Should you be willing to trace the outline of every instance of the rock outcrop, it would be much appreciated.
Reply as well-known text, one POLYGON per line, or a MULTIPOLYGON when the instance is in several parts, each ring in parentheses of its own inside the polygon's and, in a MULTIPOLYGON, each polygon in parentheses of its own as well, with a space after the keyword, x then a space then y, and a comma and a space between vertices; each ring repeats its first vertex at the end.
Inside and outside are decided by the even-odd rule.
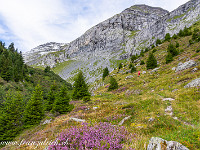
POLYGON ((200 88, 200 78, 198 78, 192 81, 183 87, 185 88, 194 87, 198 87, 199 86, 200 88))
POLYGON ((179 63, 177 67, 176 66, 176 71, 175 72, 181 71, 192 67, 196 66, 196 62, 194 60, 190 60, 184 63, 179 63))
POLYGON ((190 150, 181 144, 175 141, 167 141, 161 138, 157 137, 152 137, 149 142, 147 149, 148 150, 190 150))
POLYGON ((168 11, 161 8, 146 6, 148 5, 137 5, 133 6, 114 16, 104 21, 93 27, 87 31, 81 36, 68 44, 62 44, 58 45, 58 51, 48 47, 47 45, 40 46, 34 49, 30 53, 25 54, 25 60, 28 65, 35 65, 56 67, 63 62, 68 61, 71 63, 65 63, 61 68, 58 73, 61 77, 65 79, 69 79, 75 75, 80 68, 85 74, 89 82, 93 82, 100 77, 103 68, 108 67, 109 71, 112 71, 115 67, 113 61, 125 59, 131 56, 129 55, 140 54, 141 50, 154 44, 158 38, 163 39, 167 32, 172 35, 177 33, 186 26, 186 28, 190 26, 200 19, 200 0, 192 0, 190 1, 171 12, 168 11), (94 72, 98 70, 97 74, 94 72))

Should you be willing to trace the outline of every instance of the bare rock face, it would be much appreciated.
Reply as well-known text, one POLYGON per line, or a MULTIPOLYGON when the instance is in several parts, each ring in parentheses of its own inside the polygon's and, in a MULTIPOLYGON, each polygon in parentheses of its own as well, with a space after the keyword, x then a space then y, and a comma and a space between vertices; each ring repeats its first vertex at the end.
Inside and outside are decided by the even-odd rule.
POLYGON ((185 88, 194 87, 198 87, 199 86, 200 88, 200 78, 198 78, 192 81, 183 87, 185 88))
POLYGON ((148 150, 190 150, 181 144, 175 141, 167 141, 161 138, 157 137, 152 137, 149 142, 147 149, 148 150))
POLYGON ((154 44, 158 38, 163 39, 166 33, 170 33, 171 36, 177 33, 186 26, 187 28, 200 19, 199 15, 200 13, 200 0, 192 0, 173 11, 169 12, 161 8, 146 6, 148 5, 136 5, 126 9, 122 12, 98 24, 87 31, 81 36, 68 44, 64 44, 48 43, 35 48, 24 55, 26 63, 29 65, 36 65, 46 67, 46 66, 57 67, 61 62, 69 61, 68 66, 62 66, 58 73, 63 79, 68 79, 74 76, 80 68, 86 75, 88 82, 92 82, 101 77, 102 69, 106 67, 111 71, 118 66, 113 65, 112 61, 119 59, 127 59, 131 55, 140 54, 141 50, 154 44), (98 70, 98 74, 94 72, 98 70))
POLYGON ((190 60, 184 63, 179 63, 177 67, 176 66, 176 71, 175 72, 181 71, 192 67, 196 66, 196 62, 194 60, 190 60))

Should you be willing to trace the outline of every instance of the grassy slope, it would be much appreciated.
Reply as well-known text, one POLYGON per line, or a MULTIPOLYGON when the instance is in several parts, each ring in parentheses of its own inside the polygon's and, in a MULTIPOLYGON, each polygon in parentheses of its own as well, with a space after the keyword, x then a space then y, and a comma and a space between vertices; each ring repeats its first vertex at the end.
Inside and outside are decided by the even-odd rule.
MULTIPOLYGON (((91 101, 87 103, 77 102, 71 102, 75 104, 75 108, 71 113, 57 117, 53 122, 47 125, 41 125, 26 131, 15 139, 18 140, 25 139, 29 141, 36 141, 40 140, 43 141, 47 138, 49 140, 55 140, 59 133, 66 129, 70 128, 70 126, 81 125, 68 119, 71 117, 76 117, 81 119, 85 119, 88 123, 94 123, 107 121, 117 125, 124 117, 129 116, 132 117, 123 124, 131 133, 135 133, 136 138, 133 139, 131 144, 125 146, 131 146, 137 149, 146 149, 149 139, 154 136, 163 138, 167 140, 173 140, 181 143, 190 149, 194 149, 195 150, 200 149, 200 113, 200 99, 199 88, 189 88, 185 89, 184 86, 192 80, 200 77, 200 65, 196 66, 199 70, 193 73, 192 72, 192 68, 176 73, 171 69, 177 66, 180 61, 185 62, 187 58, 194 60, 199 63, 200 59, 200 53, 195 52, 200 46, 199 42, 188 47, 190 36, 175 40, 180 44, 179 50, 183 50, 179 55, 174 58, 174 61, 169 64, 165 64, 165 57, 167 54, 166 49, 170 42, 166 42, 156 48, 157 50, 154 54, 160 63, 160 68, 157 72, 150 74, 148 70, 147 73, 137 77, 137 73, 129 74, 131 73, 117 74, 118 70, 114 70, 111 74, 115 74, 114 76, 117 80, 119 84, 119 89, 111 92, 107 92, 107 86, 110 78, 105 78, 105 86, 101 87, 95 92, 95 96, 93 96, 91 101), (168 115, 165 115, 165 109, 171 104, 175 115, 174 116, 178 117, 180 121, 174 119, 168 115), (162 101, 162 98, 174 98, 175 100, 171 102, 162 101), (129 75, 133 75, 132 79, 125 79, 129 75), (195 126, 186 125, 182 122, 186 122, 195 126), (149 118, 153 118, 155 121, 149 122, 149 118), (83 106, 91 109, 88 110, 83 109, 83 106), (98 109, 94 111, 93 107, 98 107, 98 109), (133 92, 135 91, 140 91, 139 94, 133 92), (175 88, 178 91, 172 92, 175 88)), ((146 71, 145 65, 137 67, 137 70, 146 71)), ((33 146, 24 146, 26 145, 20 147, 20 149, 33 149, 33 146)), ((142 60, 146 61, 149 53, 146 53, 142 60)), ((43 149, 47 146, 41 146, 36 149, 43 149)), ((128 70, 128 62, 126 66, 123 70, 128 70)), ((17 147, 10 147, 11 149, 15 149, 17 147)))

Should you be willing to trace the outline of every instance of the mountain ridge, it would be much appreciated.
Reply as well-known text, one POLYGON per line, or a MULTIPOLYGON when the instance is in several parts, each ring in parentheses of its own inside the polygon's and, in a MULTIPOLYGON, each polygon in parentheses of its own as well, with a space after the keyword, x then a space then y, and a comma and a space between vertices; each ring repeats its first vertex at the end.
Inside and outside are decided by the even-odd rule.
POLYGON ((112 61, 124 60, 128 58, 132 55, 140 54, 141 50, 143 50, 147 47, 150 47, 155 44, 157 39, 164 39, 165 33, 170 33, 171 36, 177 33, 186 26, 187 27, 191 26, 194 23, 199 20, 200 17, 198 15, 200 11, 199 5, 200 1, 198 0, 192 0, 180 6, 172 12, 168 12, 168 11, 158 7, 153 7, 145 5, 135 5, 130 7, 126 9, 120 13, 98 24, 86 31, 83 35, 62 47, 60 50, 55 53, 50 53, 31 60, 32 61, 26 60, 28 65, 41 66, 48 66, 48 65, 52 68, 63 65, 62 69, 57 72, 62 78, 70 80, 76 73, 80 69, 85 73, 87 78, 89 82, 92 82, 99 78, 103 68, 108 66, 109 70, 113 70, 116 66, 112 66, 112 61), (65 61, 72 61, 70 60, 77 61, 72 64, 64 65, 65 61), (100 70, 99 74, 93 75, 94 70, 100 70), (97 63, 96 67, 92 65, 97 63))

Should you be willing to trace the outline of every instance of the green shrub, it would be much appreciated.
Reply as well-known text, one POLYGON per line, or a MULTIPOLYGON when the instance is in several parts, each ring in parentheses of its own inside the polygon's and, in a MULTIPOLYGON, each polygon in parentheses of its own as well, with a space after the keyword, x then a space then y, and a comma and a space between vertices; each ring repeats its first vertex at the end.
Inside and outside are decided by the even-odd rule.
POLYGON ((121 69, 123 67, 122 64, 123 63, 120 63, 118 69, 121 69))
POLYGON ((145 48, 145 52, 148 52, 149 50, 149 48, 145 48))
POLYGON ((157 50, 158 49, 153 49, 152 53, 155 53, 157 50))
POLYGON ((136 72, 136 67, 134 66, 132 66, 131 71, 131 73, 136 72))
POLYGON ((178 37, 175 33, 172 37, 173 39, 177 39, 178 37))
POLYGON ((140 55, 142 57, 144 57, 144 51, 142 49, 140 55))
POLYGON ((157 67, 157 61, 153 54, 154 53, 149 53, 149 56, 147 60, 146 65, 147 69, 153 69, 157 67))
POLYGON ((156 42, 156 46, 159 46, 157 45, 162 44, 161 40, 159 39, 157 39, 156 42))
POLYGON ((129 65, 129 69, 131 69, 133 65, 131 62, 129 65))
POLYGON ((145 64, 144 60, 141 60, 140 65, 144 65, 145 64))
POLYGON ((134 63, 134 59, 135 61, 138 57, 136 55, 132 55, 131 58, 131 62, 134 63))
POLYGON ((167 64, 173 61, 173 57, 171 53, 167 53, 169 54, 166 56, 166 64, 167 64))
POLYGON ((85 97, 84 96, 82 100, 84 101, 82 102, 86 102, 90 101, 90 96, 86 96, 85 97))
POLYGON ((115 89, 118 89, 118 84, 115 78, 111 77, 110 78, 110 83, 109 81, 110 85, 108 89, 108 91, 111 91, 115 89))
POLYGON ((177 56, 178 54, 178 52, 175 46, 171 43, 169 44, 167 49, 168 53, 171 53, 173 57, 174 56, 177 56))
POLYGON ((176 48, 178 48, 180 46, 178 42, 176 42, 176 48))
POLYGON ((165 41, 171 42, 170 41, 171 37, 169 33, 168 32, 165 36, 165 41))
POLYGON ((102 76, 103 80, 104 80, 106 76, 110 75, 109 74, 109 71, 107 67, 105 69, 104 67, 103 74, 103 78, 102 76))

